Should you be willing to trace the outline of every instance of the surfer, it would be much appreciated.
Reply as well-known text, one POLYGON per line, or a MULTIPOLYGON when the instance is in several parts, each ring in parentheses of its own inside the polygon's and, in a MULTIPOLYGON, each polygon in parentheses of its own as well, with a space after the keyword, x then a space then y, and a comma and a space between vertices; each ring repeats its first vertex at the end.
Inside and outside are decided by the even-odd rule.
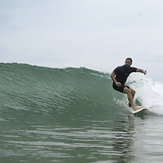
POLYGON ((126 81, 129 75, 133 72, 140 72, 144 74, 145 76, 147 72, 146 70, 145 70, 133 67, 131 67, 132 63, 132 59, 130 58, 126 58, 125 63, 123 66, 119 66, 113 70, 113 71, 110 76, 113 81, 113 88, 117 91, 127 94, 129 102, 129 105, 134 111, 142 108, 135 106, 134 102, 133 101, 135 95, 136 91, 126 85, 125 84, 126 81))

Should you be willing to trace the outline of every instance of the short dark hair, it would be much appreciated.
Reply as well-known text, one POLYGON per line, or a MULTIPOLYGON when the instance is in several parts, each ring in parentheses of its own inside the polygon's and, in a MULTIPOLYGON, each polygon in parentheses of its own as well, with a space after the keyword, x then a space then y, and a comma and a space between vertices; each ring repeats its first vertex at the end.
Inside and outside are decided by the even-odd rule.
POLYGON ((127 59, 126 57, 126 60, 130 60, 132 64, 132 58, 128 57, 127 59))

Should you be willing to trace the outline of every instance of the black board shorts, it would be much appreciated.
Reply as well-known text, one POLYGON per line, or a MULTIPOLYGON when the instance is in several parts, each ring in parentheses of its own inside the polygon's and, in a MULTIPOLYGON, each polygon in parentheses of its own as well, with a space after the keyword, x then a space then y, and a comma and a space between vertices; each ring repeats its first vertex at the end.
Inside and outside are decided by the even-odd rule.
POLYGON ((117 86, 113 81, 113 87, 115 90, 123 93, 123 91, 125 87, 129 88, 131 88, 125 85, 117 86))

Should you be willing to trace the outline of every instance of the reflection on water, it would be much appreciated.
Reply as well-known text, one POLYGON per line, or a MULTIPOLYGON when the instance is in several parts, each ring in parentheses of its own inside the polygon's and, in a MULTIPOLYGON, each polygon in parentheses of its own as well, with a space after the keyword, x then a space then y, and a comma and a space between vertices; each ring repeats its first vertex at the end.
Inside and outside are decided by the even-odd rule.
POLYGON ((133 149, 134 150, 134 117, 132 116, 128 116, 128 122, 119 121, 118 124, 116 123, 113 129, 114 134, 113 139, 113 144, 112 142, 113 148, 114 152, 115 150, 116 156, 116 160, 114 157, 116 163, 122 162, 120 163, 132 162, 135 158, 134 153, 133 149))
MULTIPOLYGON (((69 123, 61 123, 61 121, 53 119, 53 120, 45 116, 41 121, 31 121, 25 122, 21 124, 15 120, 11 124, 11 121, 2 121, 1 123, 2 129, 1 127, 0 153, 0 157, 2 162, 28 162, 32 163, 41 162, 63 162, 67 163, 69 162, 74 163, 78 162, 79 163, 87 162, 94 163, 104 163, 113 162, 117 163, 144 162, 151 162, 148 158, 151 154, 149 150, 151 147, 149 143, 152 143, 154 136, 149 137, 149 132, 152 132, 147 127, 149 127, 149 121, 147 126, 146 125, 148 119, 143 119, 140 117, 136 117, 132 115, 122 116, 124 115, 114 115, 114 117, 105 118, 89 117, 90 119, 80 117, 82 118, 75 119, 73 116, 73 120, 66 121, 69 123), (7 128, 4 126, 11 126, 7 128), (147 141, 149 138, 149 142, 147 141)), ((157 141, 163 140, 161 137, 157 137, 157 141)), ((155 144, 155 150, 157 151, 156 147, 163 147, 155 144)), ((160 154, 159 159, 162 157, 160 154)))

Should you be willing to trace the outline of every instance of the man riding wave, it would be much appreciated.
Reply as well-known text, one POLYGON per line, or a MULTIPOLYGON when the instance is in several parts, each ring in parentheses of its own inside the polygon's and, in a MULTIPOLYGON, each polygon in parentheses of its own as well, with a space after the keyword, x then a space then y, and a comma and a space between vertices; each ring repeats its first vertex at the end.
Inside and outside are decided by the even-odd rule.
POLYGON ((140 72, 144 74, 145 76, 147 72, 146 70, 145 70, 133 67, 131 67, 132 63, 132 59, 130 58, 126 58, 125 63, 125 65, 121 66, 119 66, 113 70, 113 71, 110 76, 113 81, 113 88, 117 91, 127 94, 129 102, 129 106, 131 106, 134 111, 137 110, 142 109, 139 107, 135 106, 134 102, 133 101, 136 91, 126 85, 125 84, 126 81, 129 75, 133 72, 140 72))

